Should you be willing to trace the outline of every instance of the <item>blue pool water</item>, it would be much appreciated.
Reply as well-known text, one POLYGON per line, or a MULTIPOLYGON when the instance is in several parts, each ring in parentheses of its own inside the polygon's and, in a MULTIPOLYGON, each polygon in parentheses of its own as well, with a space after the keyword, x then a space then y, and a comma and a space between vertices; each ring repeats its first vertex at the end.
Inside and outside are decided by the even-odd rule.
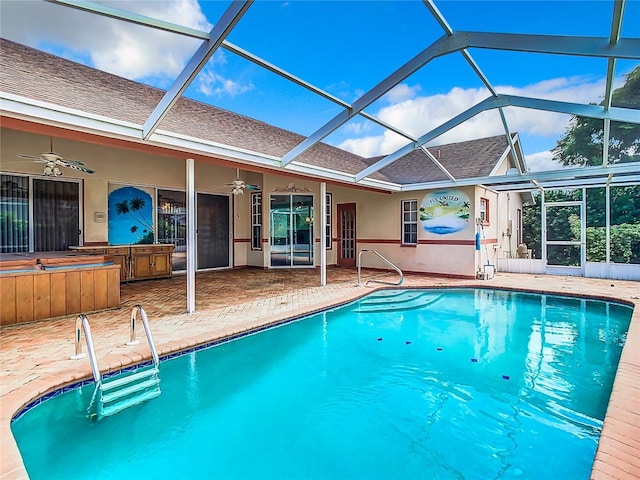
POLYGON ((158 398, 97 421, 86 418, 93 384, 61 394, 27 411, 11 424, 28 472, 32 479, 222 478, 259 479, 339 478, 384 479, 588 479, 613 379, 631 316, 631 307, 597 301, 500 291, 462 289, 458 290, 391 290, 378 292, 359 301, 293 323, 161 362, 160 372, 162 393, 158 398))

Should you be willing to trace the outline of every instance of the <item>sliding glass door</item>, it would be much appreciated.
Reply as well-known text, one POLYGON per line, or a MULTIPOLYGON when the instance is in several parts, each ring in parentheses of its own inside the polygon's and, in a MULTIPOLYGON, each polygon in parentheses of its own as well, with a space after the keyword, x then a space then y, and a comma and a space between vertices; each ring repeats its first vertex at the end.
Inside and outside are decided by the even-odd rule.
POLYGON ((187 228, 186 213, 186 193, 183 191, 175 191, 159 189, 157 193, 157 242, 163 244, 173 244, 174 248, 172 256, 173 272, 186 271, 186 252, 187 248, 186 237, 187 228))
POLYGON ((81 233, 81 222, 80 183, 76 181, 43 179, 17 175, 2 175, 0 179, 1 189, 0 201, 1 253, 56 251, 65 251, 71 246, 80 246, 81 233))
POLYGON ((40 179, 33 179, 33 227, 34 251, 65 251, 71 246, 79 246, 81 237, 80 224, 80 185, 76 182, 46 180, 40 179))
POLYGON ((270 267, 314 266, 314 245, 313 222, 314 211, 312 195, 271 195, 270 200, 270 267))

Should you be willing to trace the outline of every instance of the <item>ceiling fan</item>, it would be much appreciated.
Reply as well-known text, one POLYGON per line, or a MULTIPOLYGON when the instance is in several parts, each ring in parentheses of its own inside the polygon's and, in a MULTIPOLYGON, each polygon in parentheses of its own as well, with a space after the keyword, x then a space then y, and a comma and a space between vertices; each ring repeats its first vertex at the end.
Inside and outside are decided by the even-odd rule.
POLYGON ((244 180, 240 179, 239 174, 239 168, 236 171, 236 179, 229 183, 225 184, 226 187, 231 187, 232 189, 231 193, 234 195, 242 195, 245 189, 257 191, 261 190, 261 186, 251 184, 247 184, 244 180))
POLYGON ((59 167, 69 168, 81 171, 89 174, 93 174, 94 170, 85 167, 85 163, 75 160, 66 160, 60 155, 53 151, 53 139, 51 136, 50 141, 50 152, 44 152, 37 156, 18 154, 17 157, 27 159, 45 164, 43 174, 46 176, 60 176, 63 172, 59 167))

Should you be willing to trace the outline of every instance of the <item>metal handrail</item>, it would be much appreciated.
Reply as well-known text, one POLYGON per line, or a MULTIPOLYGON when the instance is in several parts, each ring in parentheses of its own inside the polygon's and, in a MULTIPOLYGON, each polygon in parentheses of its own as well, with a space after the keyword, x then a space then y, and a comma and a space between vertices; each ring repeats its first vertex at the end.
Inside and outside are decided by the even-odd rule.
POLYGON ((99 370, 90 328, 87 316, 84 314, 79 314, 76 319, 75 326, 75 355, 71 356, 70 359, 77 359, 84 358, 86 354, 82 353, 81 338, 81 326, 84 331, 91 368, 95 382, 99 385, 101 382, 101 375, 99 370))
POLYGON ((131 314, 130 327, 130 339, 127 345, 135 345, 140 342, 136 339, 136 313, 139 312, 150 348, 154 364, 157 367, 159 363, 159 359, 152 336, 148 323, 148 321, 146 313, 142 306, 138 305, 133 307, 131 314))
POLYGON ((361 258, 363 253, 368 252, 372 253, 376 255, 388 265, 394 269, 400 276, 400 280, 396 283, 373 279, 369 280, 365 283, 365 286, 371 283, 378 283, 398 286, 402 284, 404 279, 403 273, 398 267, 375 250, 364 249, 359 252, 358 261, 358 286, 362 286, 361 279, 361 269, 362 265, 361 258))

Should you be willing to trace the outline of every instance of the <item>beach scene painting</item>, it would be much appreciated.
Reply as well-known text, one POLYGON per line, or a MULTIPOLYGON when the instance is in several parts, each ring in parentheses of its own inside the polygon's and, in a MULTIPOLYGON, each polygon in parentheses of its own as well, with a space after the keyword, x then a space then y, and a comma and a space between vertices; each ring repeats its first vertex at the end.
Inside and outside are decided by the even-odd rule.
POLYGON ((423 229, 428 232, 439 235, 445 235, 455 233, 463 230, 469 226, 470 204, 468 196, 462 191, 455 189, 443 189, 428 193, 423 199, 419 211, 420 219, 423 229))
POLYGON ((151 195, 140 188, 127 186, 113 188, 108 195, 108 240, 110 245, 139 244, 149 244, 154 243, 153 203, 151 195))

